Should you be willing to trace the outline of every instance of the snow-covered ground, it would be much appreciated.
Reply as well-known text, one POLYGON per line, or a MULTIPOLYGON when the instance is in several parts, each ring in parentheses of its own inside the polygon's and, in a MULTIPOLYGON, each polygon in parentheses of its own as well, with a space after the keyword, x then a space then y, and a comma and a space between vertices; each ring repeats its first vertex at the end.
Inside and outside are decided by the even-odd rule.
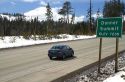
POLYGON ((74 35, 63 34, 59 35, 55 37, 53 36, 50 38, 42 36, 36 36, 36 41, 34 37, 35 36, 31 36, 31 37, 27 39, 23 38, 23 36, 12 36, 0 37, 0 48, 5 48, 16 47, 23 46, 32 45, 39 44, 50 43, 54 42, 67 41, 72 40, 87 39, 94 38, 97 36, 95 35, 91 36, 79 35, 74 35))
POLYGON ((102 82, 125 82, 125 72, 123 71, 121 71, 119 72, 113 76, 112 76, 108 78, 104 81, 102 82))
POLYGON ((85 71, 80 74, 79 74, 74 77, 68 79, 64 82, 125 82, 125 52, 123 53, 121 53, 119 59, 118 58, 119 66, 119 72, 115 74, 115 68, 114 70, 115 66, 115 60, 112 59, 107 61, 108 62, 103 62, 102 65, 101 70, 101 74, 98 74, 97 70, 97 66, 95 66, 85 71))
MULTIPOLYGON (((104 82, 125 82, 125 66, 121 68, 120 68, 118 73, 114 74, 113 73, 110 77, 103 81, 104 82)), ((124 64, 122 65, 125 65, 125 62, 123 62, 124 64)), ((125 61, 125 60, 123 60, 120 62, 124 61, 125 61)), ((124 53, 124 55, 125 55, 125 54, 124 53)))

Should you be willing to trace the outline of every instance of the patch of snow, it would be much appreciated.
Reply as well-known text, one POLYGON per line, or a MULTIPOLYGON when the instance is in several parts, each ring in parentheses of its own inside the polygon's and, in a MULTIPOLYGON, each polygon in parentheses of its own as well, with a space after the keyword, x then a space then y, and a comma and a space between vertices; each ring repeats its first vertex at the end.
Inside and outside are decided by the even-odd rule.
POLYGON ((121 71, 117 73, 112 77, 108 78, 104 81, 102 82, 125 82, 125 72, 123 71, 121 71))
POLYGON ((4 17, 11 21, 11 20, 15 20, 16 18, 17 17, 6 15, 0 14, 1 17, 4 17))
POLYGON ((28 39, 23 38, 23 36, 18 36, 20 37, 16 36, 12 36, 0 37, 1 38, 0 41, 0 48, 7 48, 14 47, 25 46, 29 45, 42 44, 47 43, 58 42, 65 41, 74 40, 87 39, 94 38, 97 36, 95 35, 91 36, 79 35, 74 35, 62 34, 57 36, 59 36, 59 38, 51 37, 49 40, 47 37, 43 40, 44 39, 39 39, 37 35, 36 38, 36 39, 35 41, 33 36, 28 39))

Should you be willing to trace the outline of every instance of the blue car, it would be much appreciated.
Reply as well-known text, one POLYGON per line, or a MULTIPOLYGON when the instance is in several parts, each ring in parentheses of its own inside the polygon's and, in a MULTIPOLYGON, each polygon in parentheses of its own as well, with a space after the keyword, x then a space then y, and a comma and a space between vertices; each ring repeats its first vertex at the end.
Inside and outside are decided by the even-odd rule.
POLYGON ((67 45, 56 45, 54 46, 48 50, 48 55, 51 60, 54 58, 59 58, 63 59, 67 57, 71 57, 74 56, 74 50, 67 45))

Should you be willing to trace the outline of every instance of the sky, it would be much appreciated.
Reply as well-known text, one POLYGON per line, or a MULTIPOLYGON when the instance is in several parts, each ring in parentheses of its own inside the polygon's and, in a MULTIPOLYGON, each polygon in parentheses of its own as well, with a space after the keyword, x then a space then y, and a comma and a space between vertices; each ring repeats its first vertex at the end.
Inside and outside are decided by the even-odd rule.
MULTIPOLYGON (((59 20, 57 19, 61 17, 58 15, 58 11, 63 5, 63 4, 66 0, 0 0, 0 13, 19 13, 23 14, 27 16, 31 16, 34 15, 32 16, 37 17, 38 15, 40 16, 42 12, 42 16, 41 19, 44 20, 45 18, 45 14, 46 10, 45 5, 46 7, 47 3, 49 3, 51 7, 54 14, 54 16, 55 20, 59 20), (43 11, 40 10, 43 9, 43 11), (39 9, 40 8, 42 9, 39 9), (37 12, 38 11, 40 12, 37 12)), ((87 10, 89 9, 89 4, 90 4, 89 2, 90 0, 67 0, 70 1, 71 3, 71 5, 75 12, 76 18, 76 22, 77 20, 81 21, 86 18, 87 14, 87 10)), ((97 10, 99 9, 100 11, 100 13, 102 13, 104 5, 104 3, 105 1, 109 1, 110 0, 91 0, 92 1, 92 13, 94 18, 94 16, 96 17, 97 10)), ((125 2, 125 0, 120 0, 123 1, 125 2)))
MULTIPOLYGON (((29 11, 39 7, 45 7, 48 2, 50 3, 50 5, 52 8, 57 7, 62 7, 63 3, 67 0, 0 0, 0 13, 8 12, 11 13, 22 13, 22 14, 29 11)), ((87 13, 87 11, 89 7, 89 0, 69 0, 71 3, 72 9, 73 7, 75 11, 77 16, 79 16, 86 15, 87 13)), ((92 0, 93 13, 95 13, 98 9, 102 10, 104 3, 105 0, 92 0)))

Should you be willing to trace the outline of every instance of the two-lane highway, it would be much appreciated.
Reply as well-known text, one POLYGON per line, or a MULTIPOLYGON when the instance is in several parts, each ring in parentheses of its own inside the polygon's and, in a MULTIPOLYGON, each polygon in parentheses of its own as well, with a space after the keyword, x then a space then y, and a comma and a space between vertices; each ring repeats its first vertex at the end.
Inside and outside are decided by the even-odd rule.
MULTIPOLYGON (((67 74, 82 67, 90 64, 94 62, 98 61, 99 42, 99 39, 91 39, 87 40, 81 40, 68 42, 58 43, 59 44, 67 44, 73 48, 75 52, 75 58, 67 59, 62 61, 60 60, 49 60, 47 53, 49 48, 56 43, 50 44, 40 45, 36 46, 26 47, 14 49, 0 50, 0 82, 50 82, 50 81, 67 74)), ((110 39, 110 38, 108 39, 103 39, 103 43, 102 58, 104 58, 111 55, 115 53, 115 39, 110 39)), ((125 37, 124 35, 121 39, 120 37, 119 47, 119 51, 125 50, 125 37)))

